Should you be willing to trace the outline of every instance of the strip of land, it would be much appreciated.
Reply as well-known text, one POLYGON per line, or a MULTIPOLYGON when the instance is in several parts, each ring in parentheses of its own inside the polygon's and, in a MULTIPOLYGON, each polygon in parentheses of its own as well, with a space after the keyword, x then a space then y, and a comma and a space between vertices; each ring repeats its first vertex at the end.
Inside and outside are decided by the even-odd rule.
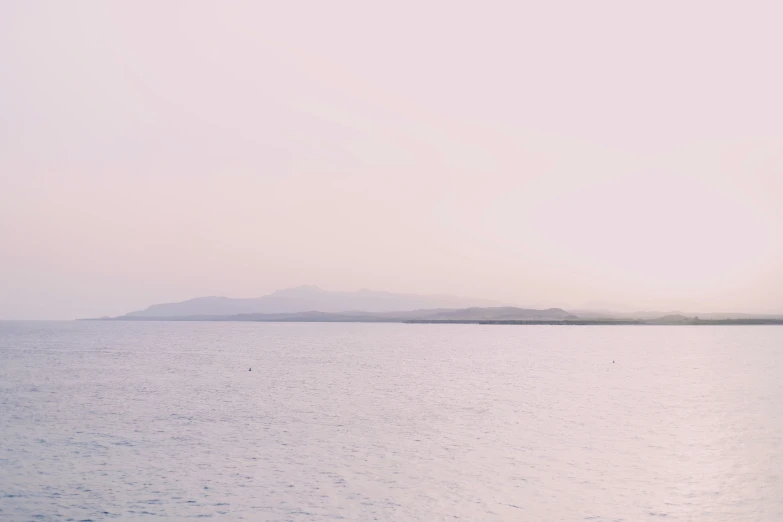
POLYGON ((501 321, 491 320, 481 321, 459 320, 412 320, 404 322, 412 324, 470 324, 493 325, 614 325, 783 325, 783 319, 731 319, 713 320, 691 319, 683 321, 658 321, 654 320, 646 321, 639 320, 605 319, 578 319, 576 320, 550 321, 501 321))
POLYGON ((687 313, 679 311, 644 311, 625 313, 614 311, 586 310, 567 310, 560 308, 536 309, 508 306, 486 300, 445 295, 416 295, 364 290, 353 292, 339 292, 324 290, 311 285, 280 290, 258 298, 201 297, 180 302, 157 304, 117 317, 104 317, 99 320, 120 321, 227 321, 260 322, 350 322, 373 323, 454 324, 515 325, 766 325, 783 324, 783 315, 767 315, 740 313, 687 313))
POLYGON ((597 318, 579 317, 560 309, 534 310, 509 307, 475 308, 459 310, 419 310, 403 312, 374 313, 364 312, 329 313, 312 311, 308 312, 269 314, 197 315, 170 317, 150 316, 129 316, 109 317, 92 320, 117 321, 193 321, 246 322, 333 322, 432 324, 526 325, 697 325, 783 325, 783 318, 773 317, 749 317, 713 319, 678 315, 670 315, 649 319, 638 319, 603 317, 597 318))

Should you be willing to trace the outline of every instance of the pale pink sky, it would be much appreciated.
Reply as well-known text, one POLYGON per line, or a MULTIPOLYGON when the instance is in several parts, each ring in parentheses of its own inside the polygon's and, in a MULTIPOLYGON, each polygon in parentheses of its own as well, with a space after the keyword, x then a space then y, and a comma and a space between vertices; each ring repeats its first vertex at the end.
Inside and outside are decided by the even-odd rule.
POLYGON ((29 1, 0 2, 0 318, 67 318, 122 313, 149 305, 204 295, 257 296, 279 288, 309 283, 336 290, 367 288, 420 293, 449 293, 497 299, 524 306, 602 306, 710 311, 783 312, 783 75, 781 67, 783 4, 777 1, 549 1, 545 2, 363 1, 294 2, 161 0, 29 1))

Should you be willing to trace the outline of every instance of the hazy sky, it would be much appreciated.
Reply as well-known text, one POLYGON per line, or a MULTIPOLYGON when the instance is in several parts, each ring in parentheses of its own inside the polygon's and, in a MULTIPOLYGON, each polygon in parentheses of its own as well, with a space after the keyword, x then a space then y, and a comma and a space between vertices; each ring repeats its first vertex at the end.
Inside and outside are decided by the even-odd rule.
POLYGON ((204 295, 257 296, 279 288, 310 283, 338 291, 365 288, 422 293, 449 293, 497 299, 524 306, 664 308, 700 311, 783 312, 783 78, 781 67, 783 4, 777 0, 469 2, 441 1, 197 1, 191 0, 63 1, 0 1, 0 318, 66 318, 122 313, 152 304, 204 295))

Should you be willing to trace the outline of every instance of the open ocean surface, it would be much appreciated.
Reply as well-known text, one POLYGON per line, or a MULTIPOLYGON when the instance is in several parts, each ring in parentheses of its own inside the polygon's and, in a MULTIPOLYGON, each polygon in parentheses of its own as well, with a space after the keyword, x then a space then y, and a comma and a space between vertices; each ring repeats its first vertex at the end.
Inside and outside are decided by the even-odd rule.
POLYGON ((494 326, 458 325, 133 322, 0 322, 0 519, 4 522, 48 520, 143 520, 205 518, 257 521, 657 521, 783 521, 783 326, 494 326))

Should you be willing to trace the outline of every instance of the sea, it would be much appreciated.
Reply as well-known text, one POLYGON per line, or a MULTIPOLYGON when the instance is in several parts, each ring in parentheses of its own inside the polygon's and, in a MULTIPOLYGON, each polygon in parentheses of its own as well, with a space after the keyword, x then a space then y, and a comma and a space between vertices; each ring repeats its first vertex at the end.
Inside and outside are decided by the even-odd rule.
POLYGON ((0 521, 202 520, 261 521, 711 521, 783 521, 783 326, 549 326, 400 324, 199 322, 4 322, 0 323, 0 521))

